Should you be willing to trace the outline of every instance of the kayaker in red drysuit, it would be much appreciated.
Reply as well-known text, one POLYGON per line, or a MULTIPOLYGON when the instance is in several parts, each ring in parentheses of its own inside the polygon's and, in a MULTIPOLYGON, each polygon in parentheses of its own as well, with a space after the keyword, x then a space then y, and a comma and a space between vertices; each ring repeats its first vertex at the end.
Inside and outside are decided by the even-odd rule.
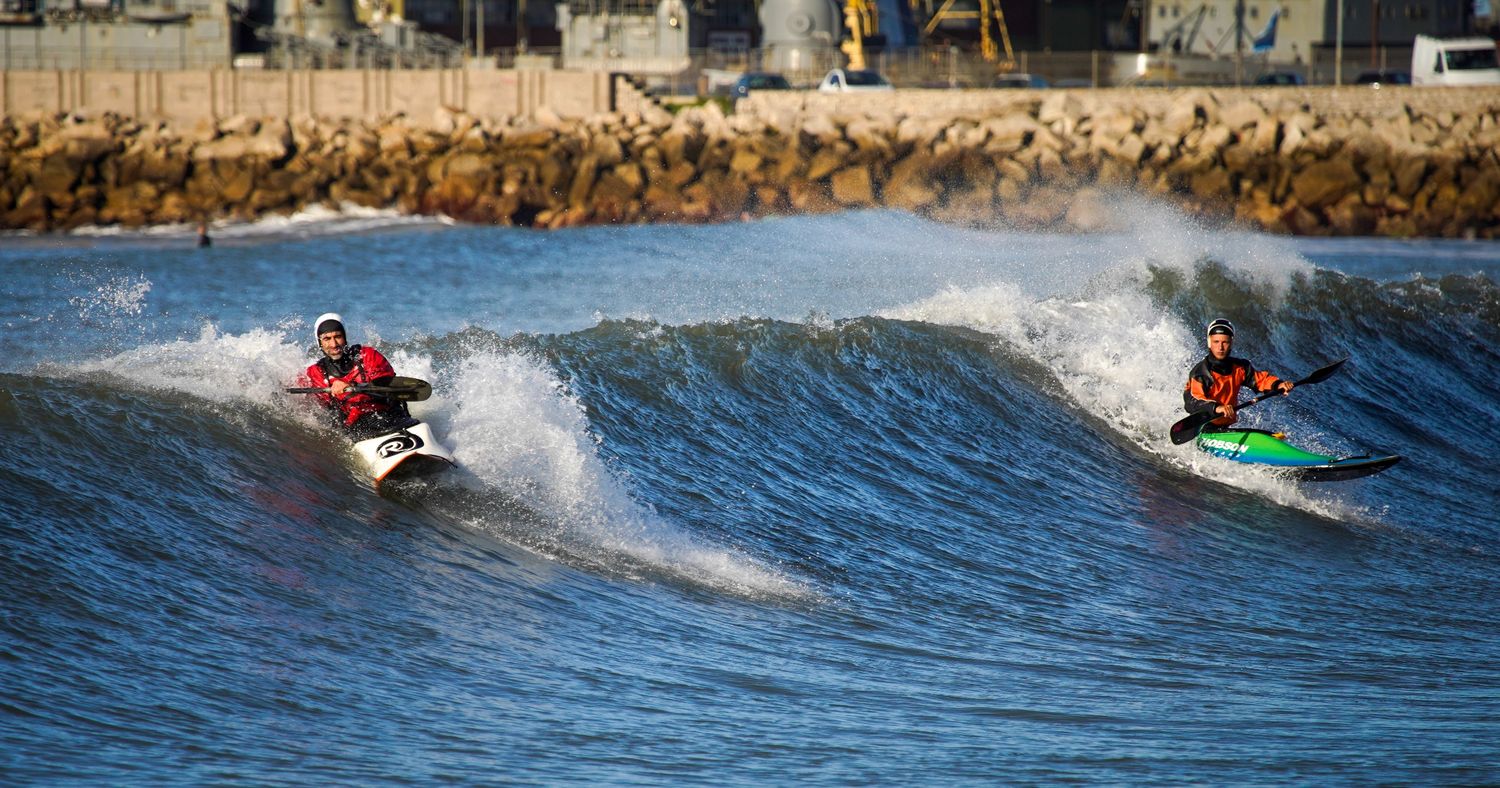
POLYGON ((1220 318, 1211 322, 1207 328, 1208 355, 1191 370, 1184 391, 1185 410, 1193 414, 1213 411, 1219 413, 1220 417, 1212 421, 1208 429, 1227 427, 1237 421, 1236 406, 1239 389, 1244 386, 1263 393, 1277 388, 1285 395, 1296 385, 1265 371, 1255 370, 1247 360, 1230 356, 1233 344, 1234 328, 1230 321, 1220 318))
POLYGON ((330 393, 316 395, 319 401, 328 409, 333 420, 348 431, 355 440, 376 436, 414 423, 404 402, 380 395, 347 391, 352 386, 358 384, 388 385, 395 374, 393 367, 380 352, 370 347, 348 344, 342 317, 335 313, 325 313, 315 321, 315 335, 324 357, 307 368, 306 374, 313 387, 330 388, 330 393))

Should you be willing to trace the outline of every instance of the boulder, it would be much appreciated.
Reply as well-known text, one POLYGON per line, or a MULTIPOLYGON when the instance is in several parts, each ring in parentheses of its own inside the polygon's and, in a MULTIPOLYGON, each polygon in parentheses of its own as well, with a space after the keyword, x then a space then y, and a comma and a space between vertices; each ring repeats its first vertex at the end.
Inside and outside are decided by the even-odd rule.
POLYGON ((867 119, 858 119, 847 123, 844 132, 845 136, 855 147, 856 159, 863 161, 874 161, 888 157, 891 151, 891 144, 886 131, 888 127, 885 123, 867 119))
POLYGON ((1161 120, 1162 132, 1170 137, 1181 138, 1198 125, 1200 118, 1200 108, 1194 94, 1188 93, 1181 96, 1176 99, 1161 120))
POLYGON ((106 154, 116 151, 118 145, 115 135, 102 123, 93 122, 65 127, 56 135, 63 147, 63 153, 72 163, 83 164, 95 161, 106 154))
POLYGON ((598 172, 598 160, 591 155, 585 157, 576 167, 568 195, 568 208, 582 210, 588 207, 587 199, 596 179, 598 172))
POLYGON ((941 119, 912 116, 901 119, 896 126, 894 139, 897 144, 903 146, 922 146, 929 147, 943 134, 945 127, 941 119))
POLYGON ((838 209, 838 204, 831 197, 827 186, 819 181, 807 179, 796 179, 787 185, 787 199, 793 210, 799 213, 810 214, 827 213, 838 209))
POLYGON ((882 190, 883 204, 909 211, 917 211, 933 204, 941 192, 932 182, 932 159, 928 154, 918 151, 898 162, 892 168, 882 190))
POLYGON ((600 167, 612 167, 624 160, 624 149, 619 140, 612 135, 602 135, 594 138, 589 149, 589 155, 592 155, 600 167))
POLYGON ((873 185, 869 167, 856 164, 833 173, 830 183, 834 200, 846 206, 871 206, 875 204, 873 185))
POLYGON ((1268 155, 1275 150, 1280 129, 1280 123, 1274 118, 1268 116, 1262 118, 1257 122, 1253 131, 1247 135, 1242 136, 1242 140, 1247 140, 1249 148, 1255 155, 1260 156, 1268 155))
POLYGON ((987 119, 983 123, 983 128, 988 132, 988 140, 984 148, 985 152, 995 155, 1007 155, 1029 145, 1041 126, 1029 116, 1022 113, 1011 113, 998 118, 987 119))
POLYGON ((846 160, 851 148, 848 143, 838 142, 831 146, 821 149, 815 153, 808 165, 806 175, 809 180, 818 180, 832 173, 841 167, 846 160))
POLYGON ((17 228, 39 231, 48 229, 49 223, 48 203, 41 191, 35 188, 27 187, 21 193, 12 207, 3 214, 4 227, 17 228))
POLYGON ((1337 202, 1352 194, 1357 196, 1361 191, 1364 182, 1348 159, 1338 158, 1316 162, 1302 169, 1293 176, 1291 184, 1292 192, 1300 205, 1310 208, 1320 208, 1337 202))
POLYGON ((1232 183, 1229 173, 1221 168, 1213 168, 1192 175, 1189 179, 1189 187, 1192 193, 1201 200, 1209 202, 1220 202, 1227 203, 1232 196, 1232 183))
POLYGON ((82 174, 83 165, 63 154, 59 153, 48 157, 34 171, 30 184, 42 195, 59 195, 69 192, 82 174))
POLYGON ((1229 104, 1221 109, 1218 123, 1234 131, 1238 131, 1257 125, 1267 117, 1265 109, 1258 103, 1251 99, 1243 99, 1229 104))
POLYGON ((730 171, 742 176, 746 176, 758 169, 764 160, 762 156, 748 147, 747 147, 736 150, 729 164, 730 171))
POLYGON ((1398 162, 1394 165, 1394 188, 1395 194, 1408 200, 1414 196, 1424 179, 1428 169, 1428 161, 1424 158, 1411 157, 1398 162))
POLYGON ((1036 118, 1037 123, 1048 125, 1061 121, 1076 119, 1083 114, 1082 104, 1074 94, 1068 91, 1056 91, 1048 94, 1039 107, 1036 118))
POLYGON ((255 173, 251 168, 236 167, 226 172, 227 177, 221 177, 220 196, 223 202, 231 205, 245 201, 254 187, 255 181, 255 173))

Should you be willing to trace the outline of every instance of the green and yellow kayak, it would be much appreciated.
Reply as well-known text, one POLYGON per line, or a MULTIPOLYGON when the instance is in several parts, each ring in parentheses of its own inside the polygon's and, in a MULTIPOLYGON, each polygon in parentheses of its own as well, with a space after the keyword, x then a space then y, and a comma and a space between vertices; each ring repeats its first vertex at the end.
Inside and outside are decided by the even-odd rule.
POLYGON ((1299 481, 1342 481, 1371 475, 1389 468, 1401 459, 1400 455, 1339 457, 1310 452, 1287 443, 1279 433, 1252 429, 1229 429, 1217 431, 1203 431, 1196 439, 1197 448, 1211 455, 1243 463, 1270 466, 1299 481))

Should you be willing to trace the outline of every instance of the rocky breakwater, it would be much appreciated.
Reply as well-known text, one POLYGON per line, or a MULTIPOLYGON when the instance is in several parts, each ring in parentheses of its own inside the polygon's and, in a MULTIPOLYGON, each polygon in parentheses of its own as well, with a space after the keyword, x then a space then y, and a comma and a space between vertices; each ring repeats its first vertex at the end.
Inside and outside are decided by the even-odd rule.
POLYGON ((1345 91, 1078 91, 903 94, 865 104, 816 105, 820 96, 780 97, 782 104, 749 102, 727 118, 713 104, 673 116, 632 112, 571 121, 548 115, 496 121, 443 111, 426 120, 398 117, 378 122, 235 118, 185 129, 122 117, 32 116, 0 119, 0 226, 45 231, 99 224, 135 226, 293 212, 313 204, 395 208, 408 213, 445 214, 466 221, 546 227, 653 221, 704 222, 870 206, 895 207, 949 222, 1091 229, 1110 226, 1114 194, 1141 191, 1197 213, 1235 219, 1276 232, 1493 237, 1500 233, 1500 92, 1345 91))

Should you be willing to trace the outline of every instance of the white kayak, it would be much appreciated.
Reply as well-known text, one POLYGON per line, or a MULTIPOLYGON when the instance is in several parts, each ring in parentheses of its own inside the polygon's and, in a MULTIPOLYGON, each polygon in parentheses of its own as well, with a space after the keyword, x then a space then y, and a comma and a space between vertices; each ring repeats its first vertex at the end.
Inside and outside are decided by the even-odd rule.
MULTIPOLYGON (((423 476, 443 471, 454 466, 456 462, 451 452, 433 437, 430 426, 407 415, 403 407, 399 412, 385 413, 389 431, 354 442, 354 449, 368 467, 377 487, 382 481, 423 476)), ((394 400, 400 403, 426 401, 433 390, 428 381, 393 375, 385 384, 357 384, 347 387, 349 391, 372 394, 394 400)), ((324 387, 292 387, 284 389, 289 394, 328 394, 332 389, 324 387)))
POLYGON ((386 434, 356 442, 354 448, 369 469, 377 486, 383 481, 425 476, 443 471, 454 466, 456 462, 451 452, 434 437, 428 424, 419 421, 386 434))

